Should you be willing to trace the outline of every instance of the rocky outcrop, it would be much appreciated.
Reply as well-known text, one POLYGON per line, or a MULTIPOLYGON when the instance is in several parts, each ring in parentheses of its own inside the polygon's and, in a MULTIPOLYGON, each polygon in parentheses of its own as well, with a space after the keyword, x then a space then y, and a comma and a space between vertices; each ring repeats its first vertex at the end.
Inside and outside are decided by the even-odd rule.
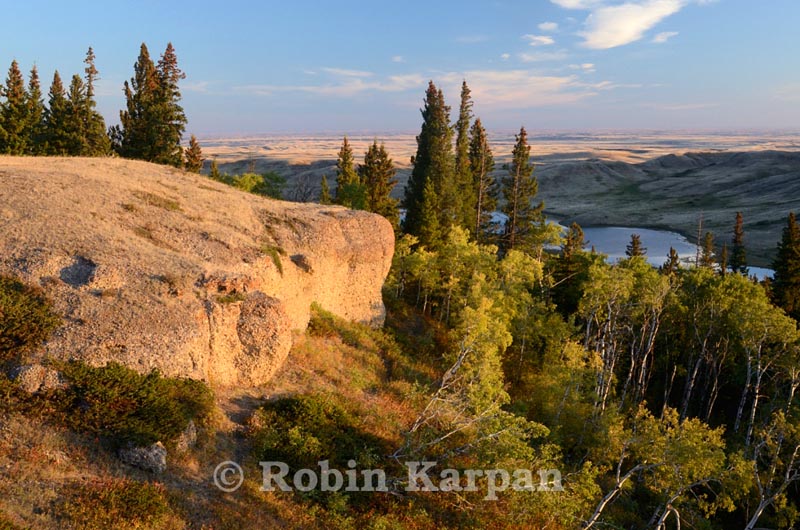
POLYGON ((393 229, 383 217, 336 207, 274 201, 241 192, 206 178, 147 163, 110 159, 27 158, 0 157, 0 274, 11 274, 45 289, 65 323, 33 357, 79 358, 97 366, 113 359, 142 372, 157 368, 167 375, 200 378, 217 385, 257 385, 266 382, 285 359, 291 346, 292 333, 306 329, 312 302, 344 318, 380 326, 385 315, 380 292, 389 269, 394 248, 393 229))
POLYGON ((129 465, 157 474, 161 474, 166 470, 167 464, 167 451, 164 445, 160 441, 148 446, 142 447, 131 445, 124 448, 120 449, 118 455, 121 461, 129 465))

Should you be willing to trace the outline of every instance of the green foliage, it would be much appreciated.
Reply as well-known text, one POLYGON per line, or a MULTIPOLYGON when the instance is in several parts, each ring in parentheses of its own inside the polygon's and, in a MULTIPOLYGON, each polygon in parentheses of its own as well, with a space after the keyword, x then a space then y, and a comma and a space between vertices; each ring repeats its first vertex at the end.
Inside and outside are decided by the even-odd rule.
POLYGON ((83 483, 72 484, 65 489, 66 497, 58 506, 58 512, 62 522, 71 528, 86 530, 105 530, 111 528, 125 530, 157 528, 170 512, 166 488, 162 484, 142 482, 130 479, 110 479, 83 483))
POLYGON ((30 107, 23 76, 15 59, 9 68, 8 74, 1 94, 6 98, 0 105, 0 153, 16 155, 22 155, 28 152, 29 145, 30 107))
POLYGON ((472 181, 469 187, 474 195, 474 208, 470 215, 467 227, 473 233, 476 240, 480 243, 490 242, 494 239, 496 228, 491 221, 491 213, 496 210, 499 190, 493 175, 494 165, 494 158, 488 142, 488 137, 480 119, 476 120, 470 131, 469 156, 470 173, 472 177, 472 181))
POLYGON ((639 234, 632 234, 631 239, 629 243, 626 247, 625 255, 630 258, 636 257, 640 257, 646 255, 647 249, 642 246, 641 239, 639 234))
POLYGON ((61 318, 53 312, 51 305, 40 289, 26 285, 14 278, 0 275, 0 363, 12 360, 20 360, 24 355, 47 339, 52 331, 56 329, 61 323, 61 318))
POLYGON ((203 162, 202 151, 199 143, 195 135, 191 134, 189 146, 185 150, 184 155, 185 159, 184 164, 186 170, 195 173, 199 173, 202 168, 203 162))
POLYGON ((458 119, 455 125, 456 138, 455 149, 455 185, 459 192, 461 203, 461 211, 457 220, 459 225, 469 230, 474 230, 475 224, 475 214, 477 207, 477 195, 474 183, 475 179, 472 170, 472 161, 470 155, 470 126, 473 115, 472 111, 473 103, 471 99, 471 92, 466 81, 462 81, 458 119))
POLYGON ((394 166, 383 144, 379 146, 375 140, 365 153, 364 164, 359 167, 359 173, 360 181, 365 189, 365 209, 383 216, 389 220, 393 227, 397 230, 399 223, 399 216, 398 201, 390 196, 396 183, 394 166))
MULTIPOLYGON (((274 172, 267 172, 262 174, 250 173, 245 173, 237 175, 218 174, 217 180, 246 192, 264 196, 276 199, 282 199, 283 193, 283 189, 286 183, 286 179, 280 175, 274 172)), ((212 178, 216 168, 216 161, 212 161, 212 174, 208 176, 212 178)))
POLYGON ((281 255, 285 255, 286 253, 282 248, 272 245, 268 244, 264 244, 260 248, 261 252, 269 256, 279 273, 283 276, 283 268, 282 264, 281 255))
POLYGON ((800 320, 800 231, 793 211, 788 217, 786 226, 783 231, 782 238, 778 246, 778 252, 772 267, 775 271, 772 287, 774 301, 790 315, 796 319, 800 320))
POLYGON ((214 398, 208 387, 202 382, 189 379, 163 377, 155 370, 147 374, 141 374, 118 363, 109 363, 103 367, 93 367, 77 362, 70 362, 58 366, 69 383, 68 389, 59 391, 57 398, 65 421, 72 429, 105 438, 116 448, 131 443, 138 445, 146 445, 159 441, 169 445, 185 430, 190 420, 205 418, 213 408, 214 398))
POLYGON ((746 249, 744 243, 744 236, 743 217, 741 212, 737 212, 734 230, 732 250, 729 263, 729 267, 733 272, 747 275, 748 271, 746 255, 746 249))
POLYGON ((332 204, 333 200, 331 196, 330 190, 326 175, 323 175, 321 180, 320 187, 319 203, 323 205, 332 204))
POLYGON ((354 158, 352 149, 346 136, 345 135, 342 146, 338 154, 337 163, 336 186, 334 202, 352 209, 366 209, 367 193, 365 185, 361 177, 354 167, 354 158))

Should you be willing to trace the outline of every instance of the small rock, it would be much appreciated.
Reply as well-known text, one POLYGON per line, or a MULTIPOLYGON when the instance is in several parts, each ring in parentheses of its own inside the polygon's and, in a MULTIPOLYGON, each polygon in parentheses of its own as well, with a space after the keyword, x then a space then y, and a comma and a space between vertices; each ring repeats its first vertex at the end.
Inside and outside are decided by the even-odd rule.
POLYGON ((32 364, 19 366, 12 371, 11 378, 16 381, 20 388, 31 394, 61 388, 65 385, 64 379, 58 371, 40 364, 32 364))
POLYGON ((122 462, 135 467, 158 474, 162 473, 166 470, 167 462, 166 464, 167 450, 161 442, 156 443, 146 447, 139 447, 130 445, 126 448, 120 449, 119 453, 119 457, 122 462))

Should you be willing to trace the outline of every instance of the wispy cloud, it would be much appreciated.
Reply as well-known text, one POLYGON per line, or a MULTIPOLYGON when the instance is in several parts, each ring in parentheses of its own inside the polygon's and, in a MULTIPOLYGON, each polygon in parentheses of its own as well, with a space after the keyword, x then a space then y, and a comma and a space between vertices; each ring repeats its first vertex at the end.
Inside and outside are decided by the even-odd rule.
POLYGON ((563 49, 558 51, 550 52, 537 52, 521 53, 517 55, 519 60, 525 63, 556 61, 561 61, 567 58, 568 54, 563 49))
POLYGON ((658 110, 672 111, 676 112, 681 111, 687 111, 698 110, 719 107, 720 103, 679 103, 677 104, 646 104, 644 106, 658 110))
POLYGON ((363 78, 372 77, 374 74, 370 72, 357 70, 337 68, 326 67, 321 69, 322 71, 338 76, 348 77, 363 78))
POLYGON ((554 22, 551 22, 547 21, 549 22, 544 22, 539 24, 538 27, 541 31, 548 32, 552 32, 557 31, 559 27, 558 23, 554 22))
POLYGON ((555 40, 551 36, 541 35, 526 34, 521 37, 525 40, 532 46, 543 46, 555 44, 555 40))
POLYGON ((510 59, 511 55, 508 53, 504 53, 499 57, 504 61, 506 61, 510 59))
MULTIPOLYGON (((647 32, 663 20, 679 11, 693 1, 697 3, 708 3, 708 0, 628 0, 623 3, 612 3, 608 0, 550 0, 562 8, 591 11, 584 23, 584 30, 578 33, 583 37, 583 46, 592 49, 607 49, 625 45, 642 39, 647 32)), ((656 42, 665 42, 675 33, 665 32, 656 36, 656 42)))
POLYGON ((391 60, 392 62, 397 63, 404 63, 406 62, 404 57, 400 55, 396 55, 391 58, 391 60))
POLYGON ((667 32, 662 32, 657 34, 652 40, 653 43, 659 44, 666 43, 670 38, 675 36, 680 33, 673 31, 669 31, 667 32))
POLYGON ((234 92, 262 96, 271 96, 278 93, 293 92, 300 92, 318 95, 336 97, 353 97, 368 92, 400 92, 413 89, 423 90, 427 79, 419 74, 392 75, 381 78, 370 72, 335 68, 323 68, 320 70, 328 74, 328 81, 318 85, 245 85, 233 87, 234 92))
POLYGON ((190 92, 205 93, 209 93, 209 89, 210 81, 197 81, 195 82, 190 82, 181 84, 181 90, 190 92))
POLYGON ((587 73, 592 73, 596 71, 595 64, 591 63, 584 63, 580 64, 570 64, 568 68, 575 70, 580 70, 587 73))

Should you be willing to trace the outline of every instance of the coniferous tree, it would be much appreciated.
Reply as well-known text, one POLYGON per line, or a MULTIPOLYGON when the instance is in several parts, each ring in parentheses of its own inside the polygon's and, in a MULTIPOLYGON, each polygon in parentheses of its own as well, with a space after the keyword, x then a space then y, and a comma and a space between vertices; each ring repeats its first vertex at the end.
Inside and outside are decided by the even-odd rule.
POLYGON ((562 245, 562 257, 565 259, 569 259, 578 253, 582 251, 585 244, 585 238, 583 230, 578 223, 573 222, 568 229, 567 235, 562 245))
POLYGON ((185 169, 190 172, 199 173, 203 164, 202 149, 195 135, 191 134, 189 146, 185 150, 185 169))
POLYGON ((703 242, 699 266, 706 268, 714 268, 715 264, 715 255, 714 238, 712 232, 706 232, 703 242))
POLYGON ((734 231, 732 251, 730 257, 730 268, 734 273, 738 273, 746 275, 748 274, 748 268, 746 262, 746 250, 744 244, 744 240, 743 217, 741 212, 737 212, 734 231))
POLYGON ((457 220, 461 209, 454 177, 455 172, 452 141, 452 130, 449 123, 449 107, 445 105, 443 93, 431 81, 426 92, 425 106, 422 111, 423 122, 420 133, 417 137, 417 154, 412 158, 413 170, 406 187, 403 204, 406 209, 406 215, 403 225, 404 232, 417 236, 421 244, 431 246, 436 241, 443 241, 448 230, 457 220), (436 205, 436 211, 431 211, 432 205, 436 205), (431 218, 436 214, 436 222, 431 218))
POLYGON ((222 176, 219 170, 216 158, 215 156, 212 160, 210 167, 209 177, 214 180, 220 181, 222 180, 222 176))
POLYGON ((167 46, 156 67, 156 74, 158 81, 157 101, 155 121, 160 130, 155 136, 157 142, 156 147, 156 156, 152 161, 163 164, 181 167, 183 163, 183 150, 181 146, 181 141, 187 122, 184 111, 180 104, 181 96, 178 84, 180 80, 185 79, 185 74, 178 66, 177 56, 171 41, 167 46))
POLYGON ((1 95, 5 97, 5 101, 0 104, 0 123, 2 135, 0 139, 0 153, 19 155, 26 154, 28 147, 29 112, 29 104, 23 76, 15 59, 10 65, 7 78, 1 95))
POLYGON ((668 275, 673 275, 677 273, 680 268, 680 258, 678 252, 674 249, 675 248, 671 246, 668 254, 667 261, 662 265, 661 270, 664 273, 668 275))
POLYGON ((723 244, 720 254, 719 259, 720 275, 725 276, 727 272, 728 268, 729 260, 729 256, 727 244, 723 244))
POLYGON ((326 174, 325 176, 323 174, 320 185, 320 190, 319 203, 324 205, 333 203, 331 196, 326 174))
POLYGON ((67 127, 69 108, 69 103, 67 99, 65 90, 59 72, 55 71, 49 92, 48 105, 44 113, 44 153, 50 155, 68 155, 68 142, 67 127))
POLYGON ((76 74, 72 78, 67 96, 67 111, 65 127, 65 136, 67 143, 66 154, 70 156, 80 156, 88 151, 88 147, 86 131, 86 88, 81 77, 76 74))
POLYGON ((645 255, 648 250, 642 246, 641 242, 640 235, 635 233, 631 235, 631 239, 629 243, 626 247, 626 256, 630 258, 635 257, 641 257, 645 255))
POLYGON ((43 151, 43 136, 44 104, 37 67, 34 65, 30 73, 27 95, 28 107, 28 122, 26 131, 28 148, 27 150, 28 154, 41 154, 43 151))
POLYGON ((508 175, 502 179, 502 190, 506 202, 502 210, 507 216, 506 222, 501 240, 501 250, 505 253, 511 250, 516 249, 540 252, 542 243, 538 237, 544 225, 543 202, 533 207, 532 203, 538 191, 538 183, 533 174, 533 166, 530 162, 530 147, 527 142, 527 132, 523 126, 516 138, 516 143, 512 153, 512 161, 509 167, 508 175))
POLYGON ((398 201, 390 196, 396 182, 393 162, 389 157, 383 144, 379 146, 375 140, 365 154, 363 165, 359 167, 360 181, 366 189, 366 210, 381 215, 388 219, 394 228, 398 229, 399 217, 398 201))
POLYGON ((473 125, 470 132, 470 141, 469 152, 470 172, 473 180, 470 186, 475 195, 474 210, 470 219, 471 228, 474 232, 476 240, 480 243, 485 242, 493 236, 493 228, 490 215, 497 209, 497 197, 498 193, 497 184, 493 176, 494 164, 493 154, 488 142, 486 132, 479 117, 473 125))
POLYGON ((778 246, 777 255, 773 263, 774 275, 772 283, 773 301, 796 320, 800 320, 800 228, 797 223, 794 212, 791 212, 788 217, 787 224, 783 231, 781 241, 778 246))
POLYGON ((98 72, 95 65, 95 56, 92 47, 89 47, 84 62, 86 66, 84 70, 85 74, 85 97, 83 113, 85 141, 85 150, 82 154, 88 156, 105 156, 111 151, 111 142, 106 130, 104 118, 96 109, 95 92, 95 83, 98 78, 98 72))
POLYGON ((471 92, 465 80, 462 84, 458 119, 455 125, 456 133, 455 166, 455 172, 456 186, 460 192, 457 196, 461 202, 460 224, 470 232, 477 229, 474 220, 476 209, 476 191, 473 185, 474 181, 470 156, 470 126, 473 115, 472 111, 473 103, 471 99, 471 92))
POLYGON ((337 158, 337 168, 335 198, 335 203, 354 209, 364 209, 366 206, 366 195, 364 187, 357 171, 354 166, 354 157, 352 149, 347 137, 345 136, 337 158))

